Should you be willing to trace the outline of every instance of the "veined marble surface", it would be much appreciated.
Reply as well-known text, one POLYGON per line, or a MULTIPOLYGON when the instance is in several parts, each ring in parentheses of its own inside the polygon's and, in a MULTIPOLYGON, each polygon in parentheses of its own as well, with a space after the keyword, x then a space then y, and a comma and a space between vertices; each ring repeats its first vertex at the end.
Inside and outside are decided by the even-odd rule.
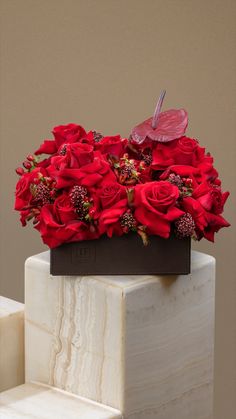
POLYGON ((26 265, 25 295, 26 305, 26 380, 43 382, 116 408, 122 404, 123 373, 121 352, 123 326, 122 289, 91 277, 78 278, 68 277, 50 277, 49 272, 49 262, 44 258, 48 255, 42 254, 27 260, 26 265))
POLYGON ((0 394, 0 419, 24 419, 28 418, 37 419, 121 419, 121 414, 113 409, 100 405, 99 404, 64 392, 51 387, 33 383, 29 383, 11 389, 0 394))
POLYGON ((24 381, 24 305, 16 301, 0 296, 0 392, 23 383, 24 381))
POLYGON ((24 310, 24 304, 21 303, 11 299, 1 296, 0 297, 0 318, 13 315, 17 313, 22 313, 24 310))
POLYGON ((49 252, 45 252, 28 259, 26 263, 26 380, 44 382, 121 410, 126 419, 211 419, 212 409, 213 354, 214 344, 214 294, 215 260, 210 256, 192 251, 192 274, 185 276, 118 276, 52 277, 49 273, 49 252))

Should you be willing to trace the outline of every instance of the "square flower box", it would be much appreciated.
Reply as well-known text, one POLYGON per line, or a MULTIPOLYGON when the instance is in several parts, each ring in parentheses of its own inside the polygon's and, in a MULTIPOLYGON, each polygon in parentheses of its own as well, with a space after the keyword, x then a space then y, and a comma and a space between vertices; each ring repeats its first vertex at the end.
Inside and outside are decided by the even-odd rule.
POLYGON ((103 236, 97 240, 89 240, 65 244, 50 250, 51 256, 50 273, 53 275, 123 275, 162 274, 177 275, 190 273, 190 258, 191 242, 190 238, 178 239, 173 235, 168 239, 164 239, 158 236, 151 236, 149 245, 144 246, 141 239, 135 234, 129 234, 121 237, 114 237, 111 239, 106 236, 103 236))

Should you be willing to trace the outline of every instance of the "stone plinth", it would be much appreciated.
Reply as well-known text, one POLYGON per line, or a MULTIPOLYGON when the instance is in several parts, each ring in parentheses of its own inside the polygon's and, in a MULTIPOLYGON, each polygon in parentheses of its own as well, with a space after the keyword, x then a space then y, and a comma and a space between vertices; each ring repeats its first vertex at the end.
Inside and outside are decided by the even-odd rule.
POLYGON ((63 391, 54 389, 52 387, 40 385, 35 383, 25 384, 4 392, 0 394, 0 419, 24 419, 28 418, 37 419, 121 419, 121 414, 113 409, 85 399, 66 393, 63 391))
POLYGON ((48 384, 118 409, 129 419, 211 419, 212 405, 214 310, 214 292, 215 262, 212 257, 196 252, 192 252, 192 273, 186 276, 170 277, 151 276, 53 277, 49 275, 49 252, 29 258, 26 263, 26 379, 48 384))
POLYGON ((24 306, 23 304, 7 298, 0 296, 0 391, 6 390, 23 383, 24 381, 24 306))

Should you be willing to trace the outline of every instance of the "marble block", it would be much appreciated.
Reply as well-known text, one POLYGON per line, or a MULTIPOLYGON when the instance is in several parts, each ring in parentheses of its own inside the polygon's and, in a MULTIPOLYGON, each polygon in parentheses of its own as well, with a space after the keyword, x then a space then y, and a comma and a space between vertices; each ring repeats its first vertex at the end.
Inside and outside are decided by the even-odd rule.
POLYGON ((0 296, 0 391, 3 391, 20 384, 24 383, 24 305, 16 301, 0 296))
POLYGON ((192 273, 185 276, 98 276, 76 277, 52 277, 49 273, 49 253, 45 252, 30 258, 26 261, 25 289, 26 307, 26 380, 43 382, 118 409, 122 412, 124 419, 210 419, 212 411, 213 359, 214 337, 214 295, 215 261, 211 256, 192 251, 192 273))
POLYGON ((72 395, 60 390, 57 390, 49 386, 44 386, 37 383, 29 383, 11 389, 0 394, 0 419, 24 419, 28 418, 37 419, 121 419, 121 414, 116 410, 82 398, 72 395))

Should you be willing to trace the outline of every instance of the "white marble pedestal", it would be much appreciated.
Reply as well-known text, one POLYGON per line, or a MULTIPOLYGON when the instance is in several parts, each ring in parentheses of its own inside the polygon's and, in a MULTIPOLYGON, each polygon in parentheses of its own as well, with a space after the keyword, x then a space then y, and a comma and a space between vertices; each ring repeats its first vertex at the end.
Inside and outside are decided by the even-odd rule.
POLYGON ((20 385, 10 390, 0 393, 0 418, 3 419, 122 419, 120 412, 116 411, 116 410, 85 399, 48 386, 37 383, 30 383, 28 384, 20 385))
POLYGON ((24 305, 19 302, 0 296, 0 392, 6 390, 23 383, 24 381, 24 305))
POLYGON ((51 277, 49 273, 49 253, 45 252, 28 259, 26 263, 25 293, 26 313, 26 380, 44 383, 110 406, 121 411, 124 419, 210 419, 212 412, 212 398, 214 330, 214 294, 215 262, 212 257, 196 252, 192 252, 192 273, 186 276, 170 277, 146 276, 51 277))

